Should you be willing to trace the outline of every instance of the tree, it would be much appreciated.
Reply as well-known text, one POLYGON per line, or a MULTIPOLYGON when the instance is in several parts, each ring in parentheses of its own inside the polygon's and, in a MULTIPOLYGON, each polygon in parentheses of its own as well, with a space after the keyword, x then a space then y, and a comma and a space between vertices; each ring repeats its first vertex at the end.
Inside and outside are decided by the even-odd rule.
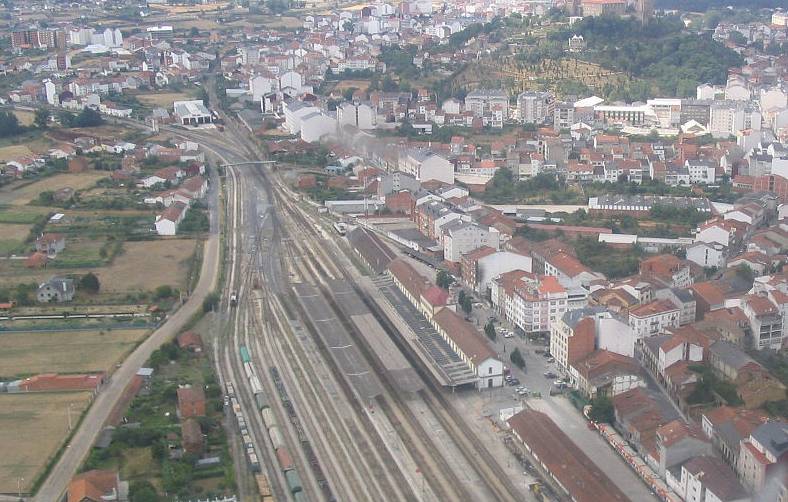
POLYGON ((521 353, 518 348, 515 348, 510 355, 510 359, 511 363, 521 369, 525 368, 525 361, 521 353))
POLYGON ((219 293, 213 292, 207 295, 203 301, 202 309, 206 313, 212 311, 218 306, 219 302, 219 293))
POLYGON ((192 466, 185 462, 177 462, 171 461, 165 463, 162 470, 162 483, 165 490, 170 494, 176 494, 187 488, 191 482, 193 474, 193 470, 192 466))
POLYGON ((190 37, 197 37, 201 34, 200 33, 199 29, 195 26, 192 26, 189 33, 190 35, 190 37))
POLYGON ((99 280, 97 276, 91 272, 90 272, 80 277, 79 287, 89 293, 94 294, 98 293, 100 288, 100 284, 99 280))
POLYGON ((462 310, 467 314, 471 314, 473 307, 473 301, 471 297, 470 296, 466 296, 460 303, 462 310))
POLYGON ((464 290, 460 290, 460 291, 458 294, 458 302, 461 306, 464 302, 466 297, 467 296, 465 291, 464 290))
POLYGON ((71 114, 60 116, 63 117, 68 117, 65 122, 61 121, 65 127, 78 127, 83 128, 90 127, 94 127, 102 125, 104 121, 99 112, 92 108, 86 107, 75 117, 71 114))
POLYGON ((164 285, 157 287, 154 293, 154 299, 158 300, 171 297, 174 295, 174 291, 172 287, 168 285, 164 285))
POLYGON ((35 112, 34 121, 34 125, 39 128, 43 129, 48 127, 49 117, 50 119, 50 113, 47 109, 43 108, 38 108, 35 112))
POLYGON ((437 273, 436 282, 438 286, 444 289, 448 289, 454 282, 454 278, 450 274, 444 270, 439 270, 437 273))
POLYGON ((24 128, 19 125, 18 119, 14 113, 9 111, 0 112, 0 137, 8 137, 17 135, 24 131, 24 128))
POLYGON ((484 330, 486 335, 491 341, 495 341, 497 336, 496 333, 495 328, 491 320, 485 325, 484 330))
POLYGON ((615 415, 613 405, 611 400, 605 396, 598 396, 591 401, 592 407, 588 417, 594 422, 607 423, 613 423, 615 415))

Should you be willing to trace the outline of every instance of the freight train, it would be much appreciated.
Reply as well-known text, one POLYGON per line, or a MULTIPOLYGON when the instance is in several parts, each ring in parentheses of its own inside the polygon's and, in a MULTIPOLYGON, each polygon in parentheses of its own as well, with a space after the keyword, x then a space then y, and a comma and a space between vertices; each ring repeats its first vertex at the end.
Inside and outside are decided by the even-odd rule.
MULTIPOLYGON (((251 388, 257 412, 261 414, 263 422, 275 452, 279 468, 284 474, 288 489, 293 495, 296 501, 306 500, 303 490, 303 484, 284 442, 283 434, 277 422, 268 400, 265 395, 259 378, 251 362, 251 356, 246 346, 240 346, 239 351, 245 374, 251 388)), ((250 454, 250 465, 254 473, 258 473, 256 478, 262 502, 270 502, 274 500, 266 477, 261 472, 259 461, 255 455, 256 464, 251 462, 251 455, 254 451, 250 452, 248 447, 246 452, 250 454)), ((248 435, 248 431, 241 430, 242 436, 248 435)), ((231 402, 236 398, 231 397, 231 402)))

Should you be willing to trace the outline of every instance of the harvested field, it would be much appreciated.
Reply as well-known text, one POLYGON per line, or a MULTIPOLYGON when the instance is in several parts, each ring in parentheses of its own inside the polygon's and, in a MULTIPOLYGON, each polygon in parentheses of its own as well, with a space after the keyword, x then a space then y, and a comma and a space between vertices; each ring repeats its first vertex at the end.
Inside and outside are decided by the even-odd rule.
POLYGON ((124 243, 123 253, 116 257, 112 265, 108 267, 104 267, 94 270, 101 282, 103 291, 110 292, 152 290, 161 285, 168 285, 182 289, 186 286, 190 262, 195 250, 196 241, 187 239, 174 239, 151 241, 129 242, 124 243))
POLYGON ((70 392, 68 393, 44 393, 0 394, 0 442, 3 446, 4 453, 0 459, 0 493, 17 493, 17 483, 22 477, 21 488, 23 493, 29 491, 39 473, 43 470, 51 457, 59 450, 68 434, 68 415, 70 410, 72 420, 75 425, 83 412, 88 407, 91 397, 90 392, 70 392))
POLYGON ((359 90, 366 91, 370 84, 370 80, 343 80, 338 82, 337 82, 334 88, 335 91, 342 91, 346 89, 354 88, 359 90))
POLYGON ((193 98, 190 94, 183 92, 177 93, 160 93, 142 94, 136 95, 136 98, 145 105, 166 108, 171 108, 174 101, 183 100, 189 100, 193 98))
POLYGON ((48 372, 88 372, 109 371, 129 353, 138 342, 147 336, 148 330, 142 329, 118 329, 112 330, 0 332, 0 372, 2 377, 10 377, 48 372))
POLYGON ((29 234, 32 225, 16 224, 4 224, 0 223, 0 235, 3 240, 24 241, 29 234))
POLYGON ((7 161, 23 156, 32 155, 33 153, 28 146, 24 145, 11 145, 0 148, 0 161, 7 161))
POLYGON ((21 126, 29 126, 33 124, 35 116, 33 112, 16 110, 14 112, 21 126))
POLYGON ((100 171, 88 171, 81 173, 64 173, 46 177, 32 183, 21 186, 16 185, 17 189, 13 185, 0 191, 0 204, 24 205, 37 198, 40 193, 46 191, 54 191, 66 187, 70 187, 75 190, 79 190, 93 186, 98 180, 107 177, 107 173, 100 171))
MULTIPOLYGON (((126 241, 121 252, 110 265, 85 268, 54 268, 32 270, 24 267, 22 260, 0 260, 0 283, 8 287, 22 283, 26 284, 43 282, 53 275, 81 275, 89 271, 94 273, 98 276, 101 286, 98 300, 116 299, 119 295, 144 291, 151 291, 162 285, 168 285, 182 290, 186 289, 191 262, 198 241, 189 239, 174 239, 150 241, 126 241)), ((80 267, 85 266, 86 262, 79 264, 80 255, 86 260, 96 259, 98 250, 94 247, 77 245, 73 253, 69 253, 67 241, 67 250, 63 255, 64 261, 71 254, 75 264, 80 267)))

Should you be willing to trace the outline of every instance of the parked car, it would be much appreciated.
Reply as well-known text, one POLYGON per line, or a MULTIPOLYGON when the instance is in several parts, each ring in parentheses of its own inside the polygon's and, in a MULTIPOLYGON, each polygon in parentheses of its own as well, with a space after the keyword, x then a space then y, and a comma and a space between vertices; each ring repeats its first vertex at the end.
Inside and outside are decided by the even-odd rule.
POLYGON ((517 378, 513 378, 508 382, 510 386, 519 386, 521 382, 517 378))
POLYGON ((547 360, 548 363, 554 363, 555 361, 556 360, 552 357, 548 357, 547 360))
POLYGON ((558 375, 551 371, 549 371, 544 373, 544 377, 550 379, 555 379, 557 376, 558 375))
POLYGON ((509 331, 505 333, 504 332, 503 337, 509 339, 507 338, 512 338, 514 337, 514 333, 510 331, 509 331))

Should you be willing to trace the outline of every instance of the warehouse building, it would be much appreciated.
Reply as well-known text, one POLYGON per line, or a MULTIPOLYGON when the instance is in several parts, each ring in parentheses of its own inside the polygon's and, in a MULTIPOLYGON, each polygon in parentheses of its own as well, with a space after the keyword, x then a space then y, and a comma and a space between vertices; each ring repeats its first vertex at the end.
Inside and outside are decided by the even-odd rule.
POLYGON ((523 410, 508 421, 513 433, 522 443, 545 473, 576 502, 622 502, 630 500, 594 463, 583 451, 579 449, 565 433, 545 414, 534 410, 523 410))
POLYGON ((175 114, 182 125, 195 125, 208 124, 212 122, 212 116, 210 111, 204 104, 202 100, 192 100, 188 101, 176 101, 173 105, 175 114))

